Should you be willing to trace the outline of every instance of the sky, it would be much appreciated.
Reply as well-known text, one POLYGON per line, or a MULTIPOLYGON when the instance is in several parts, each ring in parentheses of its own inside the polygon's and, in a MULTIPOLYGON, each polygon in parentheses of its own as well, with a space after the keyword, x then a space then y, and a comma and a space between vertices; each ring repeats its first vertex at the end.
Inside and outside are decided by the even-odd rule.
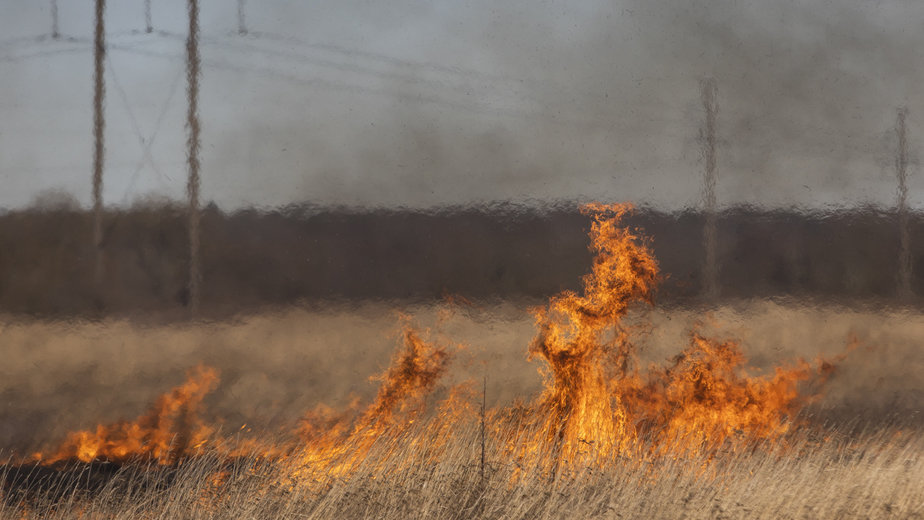
MULTIPOLYGON (((892 207, 897 199, 894 128, 898 106, 908 108, 909 205, 924 210, 924 183, 919 174, 919 153, 924 141, 924 3, 917 0, 541 0, 246 1, 243 5, 245 34, 239 34, 238 1, 201 0, 202 199, 227 210, 294 204, 429 208, 503 201, 532 204, 581 200, 627 201, 672 211, 702 205, 701 81, 712 76, 718 84, 718 158, 716 196, 719 205, 825 209, 870 204, 892 207)), ((0 208, 13 209, 70 198, 87 207, 91 202, 93 0, 57 0, 59 39, 52 39, 52 0, 0 0, 0 208)), ((151 0, 153 33, 145 33, 144 0, 110 0, 106 15, 108 53, 106 63, 104 204, 113 206, 183 198, 186 178, 184 45, 187 24, 185 0, 151 0)))

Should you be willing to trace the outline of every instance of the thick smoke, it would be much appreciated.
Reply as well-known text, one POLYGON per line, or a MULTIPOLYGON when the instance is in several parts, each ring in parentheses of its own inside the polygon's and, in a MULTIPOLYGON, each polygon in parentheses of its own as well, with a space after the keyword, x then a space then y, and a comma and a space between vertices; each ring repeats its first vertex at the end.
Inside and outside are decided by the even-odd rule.
MULTIPOLYGON (((774 2, 671 2, 476 4, 419 10, 408 1, 402 19, 387 16, 365 36, 349 35, 388 55, 413 56, 368 87, 376 92, 340 95, 320 89, 307 92, 304 118, 286 117, 276 98, 255 101, 246 123, 221 141, 222 156, 246 148, 250 168, 276 163, 297 178, 298 198, 354 204, 435 205, 497 199, 612 198, 677 207, 698 205, 702 167, 697 135, 703 116, 699 102, 699 80, 714 76, 720 88, 718 179, 716 190, 718 204, 845 206, 871 202, 888 206, 895 204, 895 178, 883 164, 892 162, 886 132, 892 126, 896 106, 920 104, 921 69, 913 65, 921 36, 908 25, 922 9, 918 4, 893 2, 872 7, 860 2, 814 5, 774 2), (435 65, 454 66, 453 73, 435 69, 435 65)), ((265 198, 276 198, 293 184, 270 181, 265 198)), ((286 16, 296 20, 307 14, 291 6, 286 16)), ((913 135, 918 124, 910 117, 909 130, 913 135)), ((344 60, 361 60, 358 56, 341 53, 344 60)), ((376 66, 373 57, 359 62, 376 66)), ((912 183, 909 203, 916 203, 912 183)))

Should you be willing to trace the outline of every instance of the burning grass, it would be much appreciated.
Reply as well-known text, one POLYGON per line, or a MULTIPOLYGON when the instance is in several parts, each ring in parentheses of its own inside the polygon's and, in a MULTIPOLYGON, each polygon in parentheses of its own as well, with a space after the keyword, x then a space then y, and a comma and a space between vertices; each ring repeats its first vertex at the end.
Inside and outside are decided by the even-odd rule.
POLYGON ((690 334, 687 346, 663 364, 640 368, 637 332, 627 318, 630 310, 651 305, 660 274, 646 242, 618 223, 628 207, 591 205, 591 246, 596 256, 581 293, 563 292, 533 311, 537 332, 527 350, 544 374, 544 386, 534 399, 486 408, 472 381, 445 384, 453 358, 465 351, 406 325, 391 365, 378 379, 379 391, 365 406, 358 399, 341 408, 319 405, 277 436, 228 435, 200 417, 203 401, 217 382, 217 372, 202 366, 190 372, 188 381, 159 398, 140 418, 70 434, 57 448, 36 453, 30 463, 6 466, 6 513, 158 515, 182 511, 183 516, 327 516, 553 517, 577 514, 581 516, 722 516, 788 516, 849 513, 863 516, 924 514, 924 491, 914 485, 924 476, 919 433, 885 426, 857 436, 842 436, 840 428, 812 423, 801 411, 815 400, 840 359, 794 362, 755 374, 736 341, 715 341, 698 332, 690 334), (828 472, 846 472, 870 486, 865 493, 847 493, 828 472), (751 499, 755 489, 773 489, 800 500, 751 499), (160 485, 141 486, 152 474, 165 476, 160 485), (837 503, 816 504, 806 501, 826 494, 837 503), (890 485, 877 487, 878 475, 890 475, 890 485), (787 482, 812 483, 807 489, 787 487, 787 482))

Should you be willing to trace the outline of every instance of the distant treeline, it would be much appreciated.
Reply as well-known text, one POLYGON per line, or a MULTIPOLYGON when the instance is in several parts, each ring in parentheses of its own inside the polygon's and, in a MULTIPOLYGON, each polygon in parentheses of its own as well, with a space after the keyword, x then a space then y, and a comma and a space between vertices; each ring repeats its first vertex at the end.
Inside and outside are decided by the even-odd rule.
MULTIPOLYGON (((587 236, 590 221, 573 206, 540 210, 513 206, 454 208, 439 212, 400 210, 353 211, 302 207, 268 212, 249 210, 226 214, 211 206, 204 210, 202 221, 202 313, 207 316, 250 311, 262 306, 343 299, 438 299, 452 294, 470 298, 544 298, 566 288, 577 289, 591 262, 587 236)), ((188 240, 182 208, 151 206, 105 214, 102 283, 94 283, 93 219, 90 212, 71 208, 34 209, 0 214, 0 312, 57 317, 182 310, 186 303, 188 240)), ((717 218, 720 298, 761 298, 787 296, 848 302, 893 301, 897 292, 899 237, 897 215, 871 209, 827 213, 771 212, 740 208, 724 212, 717 218)), ((667 213, 640 209, 626 222, 648 237, 666 277, 659 292, 660 301, 669 304, 696 303, 701 294, 703 214, 695 212, 667 213)), ((924 217, 914 213, 910 220, 913 274, 912 292, 924 296, 924 217)))

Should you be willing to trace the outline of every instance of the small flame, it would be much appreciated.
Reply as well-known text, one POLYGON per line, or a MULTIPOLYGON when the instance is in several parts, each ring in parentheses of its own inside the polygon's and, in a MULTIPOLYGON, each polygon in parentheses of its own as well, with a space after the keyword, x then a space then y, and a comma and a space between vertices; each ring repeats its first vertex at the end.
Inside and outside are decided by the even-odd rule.
POLYGON ((87 430, 70 433, 58 449, 49 454, 37 453, 33 458, 46 464, 75 459, 85 462, 100 461, 123 462, 130 460, 145 460, 165 464, 173 464, 195 451, 207 441, 212 431, 199 417, 199 409, 204 398, 218 383, 218 372, 213 368, 198 366, 188 372, 187 381, 158 398, 148 412, 131 422, 120 422, 109 425, 98 425, 95 430, 87 430))
POLYGON ((365 411, 359 423, 359 428, 363 429, 367 428, 378 429, 386 425, 393 423, 396 415, 405 414, 415 415, 421 411, 421 399, 430 393, 447 368, 449 356, 447 351, 423 341, 418 333, 408 326, 403 331, 404 347, 394 358, 390 367, 379 379, 382 383, 373 404, 365 411))
POLYGON ((325 406, 318 407, 304 418, 300 432, 305 443, 301 456, 302 461, 313 469, 327 472, 344 473, 362 461, 376 445, 386 446, 401 437, 425 411, 426 397, 433 391, 442 375, 446 372, 450 358, 447 350, 423 340, 418 332, 407 324, 402 332, 403 346, 395 355, 388 369, 376 379, 381 382, 376 397, 357 418, 359 401, 355 401, 343 411, 336 411, 325 406))
POLYGON ((662 451, 667 447, 677 450, 715 450, 728 439, 752 441, 778 439, 790 430, 794 416, 807 400, 799 395, 797 384, 812 377, 813 371, 808 362, 800 361, 792 368, 777 367, 773 376, 749 377, 743 367, 746 360, 737 343, 712 341, 694 333, 687 348, 675 357, 667 367, 650 369, 642 386, 635 389, 627 401, 637 424, 654 436, 654 445, 662 451))

